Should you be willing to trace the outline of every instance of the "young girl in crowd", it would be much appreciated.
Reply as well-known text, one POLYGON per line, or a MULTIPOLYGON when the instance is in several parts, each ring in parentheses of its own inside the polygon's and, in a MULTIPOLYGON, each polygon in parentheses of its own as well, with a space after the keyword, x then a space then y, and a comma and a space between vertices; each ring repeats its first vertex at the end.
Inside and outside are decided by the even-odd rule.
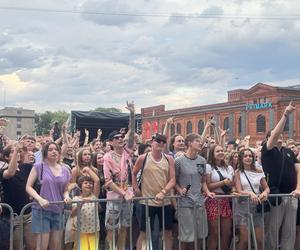
MULTIPOLYGON (((99 199, 106 199, 106 190, 104 184, 105 186, 105 181, 103 169, 103 165, 104 161, 103 156, 104 156, 104 152, 99 152, 101 153, 93 153, 92 158, 92 165, 97 168, 98 172, 99 182, 100 180, 100 186, 99 199)), ((105 239, 106 235, 105 223, 106 203, 107 202, 101 202, 100 204, 101 208, 99 212, 100 226, 100 239, 105 239)), ((100 242, 102 248, 105 244, 105 240, 104 240, 100 242)))
POLYGON ((90 148, 84 148, 80 150, 77 155, 77 162, 76 167, 72 169, 72 182, 75 183, 76 183, 79 177, 83 176, 83 172, 82 171, 85 167, 89 167, 90 168, 97 174, 98 174, 98 169, 93 166, 92 165, 91 151, 90 148))
POLYGON ((49 249, 54 250, 60 250, 61 246, 64 220, 62 215, 64 207, 63 204, 50 204, 51 201, 64 201, 67 203, 71 202, 68 191, 68 184, 71 178, 69 171, 65 166, 60 163, 60 158, 61 158, 59 146, 55 142, 50 142, 43 147, 42 154, 43 161, 34 165, 30 172, 26 186, 26 190, 29 195, 33 197, 37 204, 33 205, 32 212, 32 232, 37 234, 37 249, 45 250, 49 249), (36 180, 40 180, 41 185, 39 194, 33 187, 36 180))
POLYGON ((82 203, 73 203, 72 208, 72 214, 71 214, 74 219, 72 223, 72 229, 75 239, 74 250, 78 249, 79 239, 80 241, 80 249, 89 250, 97 250, 99 242, 99 231, 100 229, 98 211, 98 203, 92 201, 98 199, 99 194, 100 190, 100 183, 99 178, 92 169, 88 167, 84 167, 82 170, 83 175, 78 180, 78 185, 81 190, 81 195, 73 197, 73 201, 79 201, 82 203), (78 230, 77 223, 77 217, 78 211, 80 216, 79 228, 78 230), (80 234, 80 239, 77 238, 78 233, 80 234), (80 211, 77 210, 80 209, 80 211))
MULTIPOLYGON (((221 249, 226 249, 229 245, 231 237, 232 215, 232 211, 230 207, 230 198, 207 198, 206 205, 209 230, 208 239, 208 250, 216 250, 218 243, 218 218, 220 215, 221 229, 221 249)), ((234 171, 231 166, 226 165, 224 158, 225 158, 225 154, 222 146, 218 145, 213 145, 210 149, 208 157, 208 163, 206 166, 206 178, 208 189, 216 194, 222 195, 231 193, 230 190, 233 185, 233 179, 234 171)))
MULTIPOLYGON (((250 195, 251 201, 249 211, 253 217, 253 224, 254 224, 257 243, 258 249, 263 249, 262 232, 263 218, 261 213, 257 212, 256 205, 263 202, 267 200, 268 195, 270 191, 265 178, 263 171, 255 166, 255 156, 253 152, 249 149, 245 149, 239 152, 239 159, 238 170, 235 174, 235 182, 237 190, 240 194, 246 195, 250 195), (260 185, 264 192, 260 193, 259 189, 260 185)), ((239 250, 247 249, 248 245, 248 202, 247 201, 243 202, 240 202, 237 207, 237 225, 239 225, 240 230, 240 234, 238 246, 239 250)))

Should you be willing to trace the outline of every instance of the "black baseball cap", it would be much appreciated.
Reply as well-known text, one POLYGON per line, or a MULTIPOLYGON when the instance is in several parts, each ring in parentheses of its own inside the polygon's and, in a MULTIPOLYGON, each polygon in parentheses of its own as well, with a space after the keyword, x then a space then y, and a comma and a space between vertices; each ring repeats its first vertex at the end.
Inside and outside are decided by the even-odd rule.
POLYGON ((152 135, 152 140, 159 141, 157 142, 161 141, 165 143, 167 142, 167 137, 161 134, 157 133, 152 135))
POLYGON ((111 132, 108 136, 108 140, 111 141, 113 140, 115 136, 119 136, 123 137, 123 134, 122 134, 118 131, 115 130, 111 132))

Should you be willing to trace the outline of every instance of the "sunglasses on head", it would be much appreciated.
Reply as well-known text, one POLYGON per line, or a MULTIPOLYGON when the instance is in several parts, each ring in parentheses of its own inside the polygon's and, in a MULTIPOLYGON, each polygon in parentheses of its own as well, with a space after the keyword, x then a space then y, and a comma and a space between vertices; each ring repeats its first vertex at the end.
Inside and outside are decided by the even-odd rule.
POLYGON ((162 139, 157 138, 153 140, 157 142, 157 143, 161 143, 161 142, 165 144, 166 144, 166 141, 162 139))
POLYGON ((119 135, 121 136, 114 136, 113 139, 120 140, 118 139, 123 139, 125 137, 123 136, 119 135))

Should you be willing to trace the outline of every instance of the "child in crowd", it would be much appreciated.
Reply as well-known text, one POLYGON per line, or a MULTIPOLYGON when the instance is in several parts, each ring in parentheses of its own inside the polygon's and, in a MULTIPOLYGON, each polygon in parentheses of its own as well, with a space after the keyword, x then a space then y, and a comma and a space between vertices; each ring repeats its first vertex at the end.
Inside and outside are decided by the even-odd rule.
POLYGON ((78 185, 81 190, 81 195, 73 197, 73 201, 78 201, 72 205, 72 212, 71 216, 73 217, 72 228, 74 235, 75 239, 74 250, 78 248, 78 244, 80 244, 80 249, 89 250, 97 250, 99 242, 99 231, 100 229, 98 211, 98 205, 94 200, 98 198, 100 190, 100 183, 99 178, 95 172, 89 167, 84 167, 82 171, 84 175, 78 179, 78 185), (78 219, 77 215, 80 216, 79 228, 77 228, 77 219, 78 219), (78 234, 80 235, 79 239, 77 238, 78 234), (79 230, 79 232, 76 231, 79 230))

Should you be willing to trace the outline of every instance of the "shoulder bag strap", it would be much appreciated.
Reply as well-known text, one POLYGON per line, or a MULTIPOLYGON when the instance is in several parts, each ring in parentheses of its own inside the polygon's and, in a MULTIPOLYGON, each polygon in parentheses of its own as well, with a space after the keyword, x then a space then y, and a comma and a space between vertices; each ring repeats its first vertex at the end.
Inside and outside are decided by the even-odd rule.
POLYGON ((139 176, 139 180, 138 183, 139 181, 139 185, 141 188, 142 177, 145 165, 148 155, 148 152, 147 152, 144 159, 142 164, 140 178, 139 176))
POLYGON ((43 179, 43 161, 41 164, 41 170, 40 177, 40 181, 44 180, 43 179))
POLYGON ((213 166, 213 167, 216 171, 218 174, 220 178, 220 182, 221 181, 225 179, 223 175, 221 173, 216 166, 213 166))
POLYGON ((243 171, 244 174, 254 194, 255 193, 256 195, 256 192, 255 192, 253 187, 245 171, 243 171))

